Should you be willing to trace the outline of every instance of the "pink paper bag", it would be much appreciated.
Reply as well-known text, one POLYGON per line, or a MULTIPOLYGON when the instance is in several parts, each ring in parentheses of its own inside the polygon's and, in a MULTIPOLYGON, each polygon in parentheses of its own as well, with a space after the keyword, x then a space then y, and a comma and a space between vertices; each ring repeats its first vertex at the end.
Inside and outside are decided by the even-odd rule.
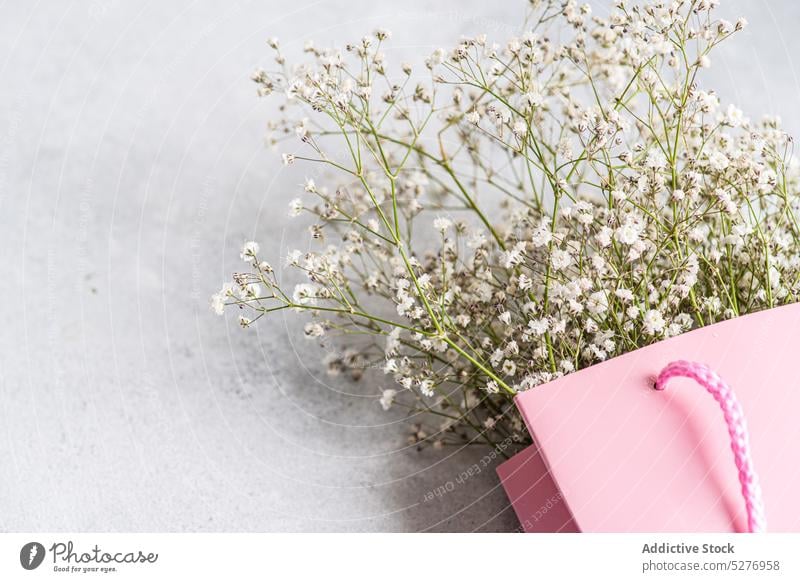
POLYGON ((654 379, 667 364, 680 359, 706 363, 730 386, 742 407, 749 433, 750 455, 761 486, 768 531, 800 532, 800 359, 800 303, 726 321, 675 337, 580 371, 520 394, 515 400, 535 443, 499 467, 497 471, 525 532, 585 531, 590 532, 747 532, 747 516, 727 426, 718 402, 693 380, 671 379, 668 391, 654 390, 654 379))

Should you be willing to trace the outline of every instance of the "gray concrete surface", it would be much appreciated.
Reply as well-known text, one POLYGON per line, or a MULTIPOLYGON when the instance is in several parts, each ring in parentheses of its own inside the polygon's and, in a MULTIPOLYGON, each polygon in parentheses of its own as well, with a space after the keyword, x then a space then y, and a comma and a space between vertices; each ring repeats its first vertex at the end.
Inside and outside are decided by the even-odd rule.
MULTIPOLYGON (((271 104, 257 99, 248 74, 269 58, 265 38, 278 35, 290 51, 309 39, 344 42, 382 25, 395 33, 387 57, 394 62, 483 30, 502 38, 517 29, 524 2, 325 1, 209 2, 17 2, 0 7, 0 531, 103 531, 511 531, 517 525, 492 472, 486 470, 437 500, 424 503, 425 493, 454 479, 483 454, 479 450, 417 451, 405 447, 406 428, 397 415, 383 413, 372 396, 384 379, 371 378, 359 386, 325 376, 319 352, 300 339, 297 322, 279 319, 246 333, 207 310, 208 297, 237 265, 240 241, 255 237, 273 258, 305 239, 287 229, 286 203, 299 192, 303 170, 284 169, 262 143, 271 104)), ((793 133, 800 129, 795 63, 800 5, 789 1, 723 2, 722 13, 747 16, 752 26, 720 54, 711 74, 720 93, 751 113, 778 112, 793 133)), ((608 3, 594 2, 596 11, 607 10, 608 3)))

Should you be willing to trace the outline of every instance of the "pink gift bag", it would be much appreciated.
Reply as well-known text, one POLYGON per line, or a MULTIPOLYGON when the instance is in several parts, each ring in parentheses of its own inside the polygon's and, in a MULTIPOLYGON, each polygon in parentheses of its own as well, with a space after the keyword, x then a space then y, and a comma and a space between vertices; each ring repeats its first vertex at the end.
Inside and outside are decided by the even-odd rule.
POLYGON ((738 532, 751 531, 800 532, 800 325, 800 304, 794 304, 722 322, 675 337, 580 371, 517 395, 516 402, 535 444, 498 467, 498 474, 525 532, 738 532))

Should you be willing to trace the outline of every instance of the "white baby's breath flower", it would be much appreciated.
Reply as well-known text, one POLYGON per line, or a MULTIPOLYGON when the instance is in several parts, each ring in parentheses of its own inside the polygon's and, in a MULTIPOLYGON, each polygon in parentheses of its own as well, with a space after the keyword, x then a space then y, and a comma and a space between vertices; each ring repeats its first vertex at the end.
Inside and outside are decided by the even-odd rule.
POLYGON ((546 319, 542 318, 543 319, 535 319, 529 320, 528 325, 528 329, 532 334, 536 336, 540 336, 544 335, 547 331, 549 327, 549 323, 546 319))
POLYGON ((748 122, 744 117, 742 110, 741 110, 732 104, 730 104, 726 110, 725 121, 732 127, 739 127, 748 122))
POLYGON ((211 307, 214 312, 218 315, 223 315, 225 306, 226 298, 224 291, 220 291, 220 292, 213 294, 211 298, 211 307))
POLYGON ((486 235, 482 232, 473 232, 467 241, 467 247, 471 249, 476 249, 484 246, 487 240, 486 235))
POLYGON ((634 294, 628 289, 624 287, 619 287, 615 292, 615 296, 621 300, 622 302, 627 303, 631 302, 634 298, 634 294))
POLYGON ((397 391, 393 389, 384 389, 380 398, 379 402, 381 406, 384 411, 388 411, 391 407, 395 400, 396 395, 397 391))
POLYGON ((299 266, 303 253, 299 250, 296 249, 289 252, 286 259, 286 264, 289 266, 299 266))
POLYGON ((611 245, 614 232, 613 230, 606 226, 602 226, 596 235, 596 239, 601 248, 605 248, 611 245))
POLYGON ((663 152, 659 149, 654 148, 649 151, 645 159, 645 166, 651 169, 655 169, 657 170, 666 168, 667 162, 666 158, 663 152))
POLYGON ((772 290, 776 290, 780 288, 781 274, 774 264, 770 266, 768 273, 769 284, 772 290))
POLYGON ((577 217, 578 222, 583 225, 587 226, 591 225, 595 218, 589 213, 579 213, 577 217))
POLYGON ((414 305, 414 298, 407 293, 403 292, 397 294, 397 299, 396 310, 399 315, 403 316, 408 314, 412 309, 414 305))
POLYGON ((617 202, 622 202, 626 200, 627 198, 627 194, 623 191, 625 190, 618 189, 614 189, 616 190, 612 190, 611 195, 614 201, 617 202))
POLYGON ((504 262, 506 268, 510 268, 522 263, 524 259, 526 246, 524 242, 517 242, 513 248, 505 253, 504 262))
POLYGON ((724 171, 728 167, 730 162, 726 155, 722 152, 717 150, 711 153, 708 157, 708 162, 711 168, 717 171, 724 171))
POLYGON ((517 355, 519 352, 519 346, 515 340, 510 340, 506 345, 503 351, 506 356, 517 355))
POLYGON ((304 208, 302 200, 299 198, 295 198, 290 202, 289 207, 289 216, 294 217, 299 216, 302 212, 304 208))
POLYGON ((308 339, 322 337, 325 333, 325 329, 320 323, 316 322, 310 322, 305 325, 304 329, 305 335, 308 339))
POLYGON ((550 230, 542 223, 533 233, 531 239, 531 244, 535 247, 541 247, 549 244, 552 239, 552 234, 550 230))
POLYGON ((566 374, 570 373, 575 370, 575 365, 569 360, 564 359, 559 362, 558 366, 560 371, 566 374))
POLYGON ((442 64, 446 55, 446 51, 442 48, 437 48, 430 56, 426 61, 426 65, 431 69, 438 65, 442 64))
POLYGON ((261 295, 261 287, 258 283, 246 283, 246 284, 240 288, 240 297, 245 300, 249 300, 257 298, 261 295))
POLYGON ((713 113, 719 105, 719 100, 713 92, 698 91, 696 94, 696 100, 701 111, 701 112, 709 114, 713 113))
POLYGON ((538 107, 542 105, 544 101, 543 96, 537 91, 529 91, 522 96, 530 107, 538 107))
POLYGON ((664 331, 665 325, 665 321, 660 311, 655 309, 651 309, 644 314, 643 323, 644 332, 648 335, 657 335, 664 331))
POLYGON ((591 294, 588 299, 587 307, 589 312, 595 315, 603 315, 608 309, 608 300, 605 292, 599 291, 591 294))
POLYGON ((730 192, 722 188, 719 188, 714 191, 715 196, 722 206, 727 214, 735 216, 738 212, 738 208, 735 202, 732 200, 730 192))
POLYGON ((379 28, 375 30, 374 34, 377 39, 382 41, 387 40, 391 38, 392 34, 388 29, 383 28, 379 28))
POLYGON ((498 347, 491 355, 489 359, 492 366, 497 367, 503 359, 505 355, 504 351, 498 347))
POLYGON ((468 326, 471 321, 471 319, 469 315, 465 314, 461 313, 463 314, 458 314, 455 319, 456 323, 461 327, 464 328, 468 326))
POLYGON ((443 233, 447 231, 452 225, 452 221, 447 218, 443 217, 438 217, 433 221, 433 225, 435 229, 443 233))
POLYGON ((293 303, 300 305, 314 305, 316 302, 317 294, 317 290, 313 285, 306 283, 296 284, 293 293, 293 303))
POLYGON ((434 396, 433 383, 430 379, 424 379, 419 381, 418 386, 421 393, 425 396, 430 397, 434 396))
POLYGON ((639 241, 639 238, 642 231, 642 228, 639 222, 633 219, 627 219, 622 225, 617 228, 614 234, 614 238, 620 243, 628 245, 632 245, 639 241))
POLYGON ((240 254, 240 258, 244 261, 250 263, 254 263, 260 250, 260 247, 258 243, 253 241, 249 241, 244 244, 240 254))
POLYGON ((571 254, 567 250, 561 249, 554 249, 551 255, 551 266, 557 271, 563 271, 572 265, 574 260, 571 254))

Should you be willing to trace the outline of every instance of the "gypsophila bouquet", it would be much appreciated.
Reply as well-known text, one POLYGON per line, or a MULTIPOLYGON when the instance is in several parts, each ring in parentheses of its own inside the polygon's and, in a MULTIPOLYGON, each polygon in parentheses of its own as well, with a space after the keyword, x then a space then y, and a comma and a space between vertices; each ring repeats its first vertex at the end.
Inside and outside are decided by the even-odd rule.
POLYGON ((797 168, 791 157, 792 141, 771 116, 754 122, 733 105, 723 105, 702 79, 716 46, 746 26, 744 18, 733 23, 715 18, 716 0, 616 4, 608 18, 593 16, 589 7, 572 1, 532 1, 524 35, 499 44, 483 35, 434 51, 418 69, 406 64, 390 66, 382 51, 391 34, 381 29, 341 50, 306 47, 309 62, 289 67, 277 40, 270 40, 278 70, 254 73, 260 94, 283 97, 282 118, 270 121, 273 144, 287 142, 283 163, 330 170, 305 181, 305 194, 291 203, 290 214, 312 216, 310 250, 289 252, 284 264, 303 275, 304 282, 287 289, 255 242, 245 243, 240 256, 248 266, 212 298, 215 312, 236 306, 242 327, 284 309, 308 314, 305 335, 322 340, 336 334, 350 341, 328 367, 360 377, 363 367, 378 364, 393 383, 376 395, 384 409, 398 404, 437 421, 413 426, 412 443, 530 441, 512 401, 515 394, 587 366, 704 325, 797 300, 800 284, 797 168))

